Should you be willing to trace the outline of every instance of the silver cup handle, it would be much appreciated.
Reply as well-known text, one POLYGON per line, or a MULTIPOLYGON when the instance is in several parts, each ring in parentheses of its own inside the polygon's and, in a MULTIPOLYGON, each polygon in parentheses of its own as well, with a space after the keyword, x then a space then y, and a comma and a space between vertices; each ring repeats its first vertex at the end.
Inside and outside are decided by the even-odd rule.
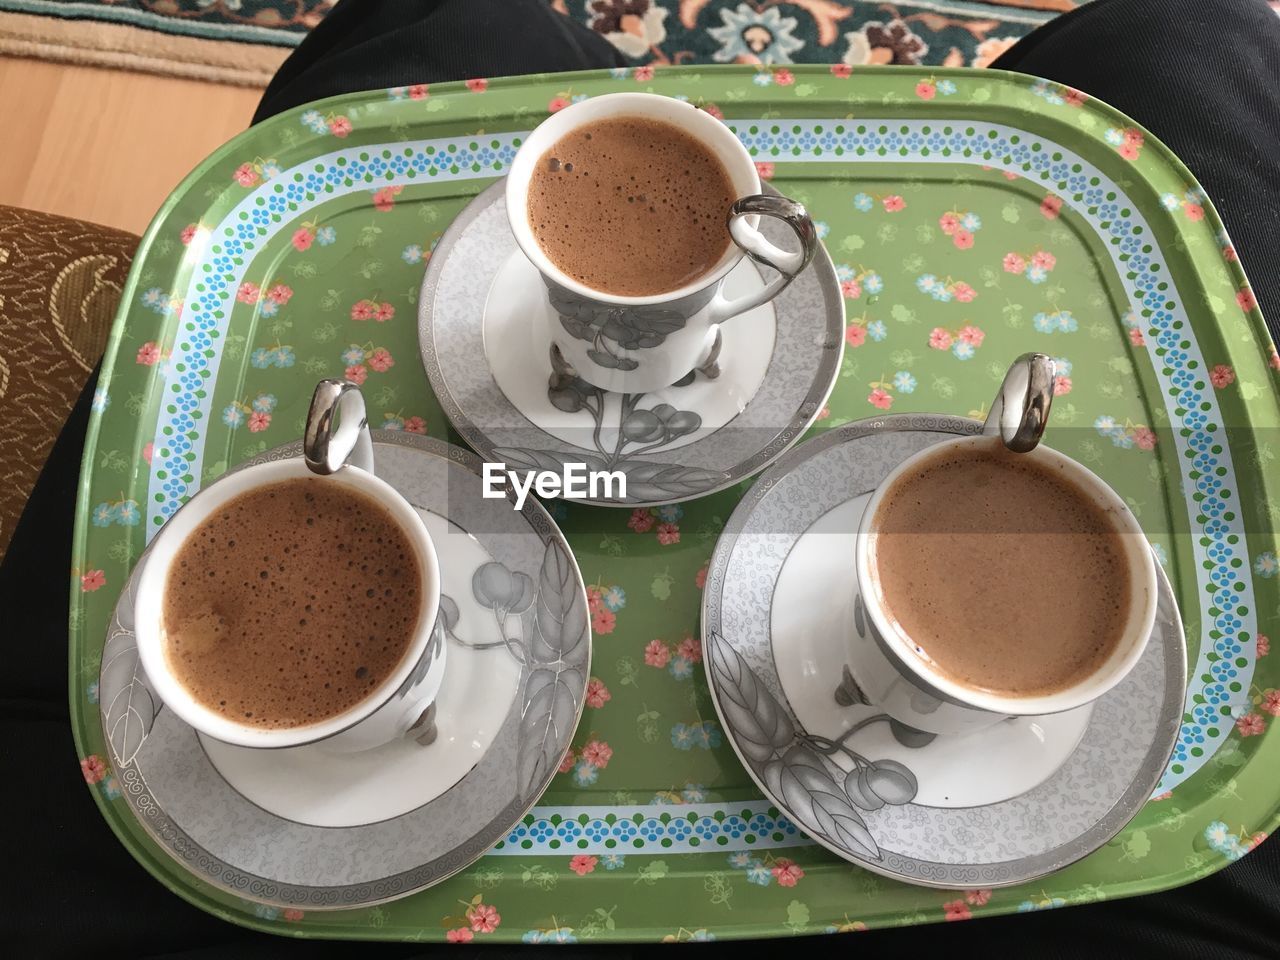
POLYGON ((373 473, 373 452, 363 395, 354 383, 326 378, 317 384, 308 413, 303 440, 304 460, 311 471, 319 475, 330 475, 348 464, 373 473))
POLYGON ((1006 447, 1013 452, 1024 453, 1031 451, 1038 445, 1046 427, 1053 398, 1056 364, 1049 356, 1039 353, 1027 353, 1018 357, 1009 368, 984 423, 982 433, 989 436, 999 436, 1006 447))
POLYGON ((784 197, 763 194, 743 197, 733 202, 728 215, 728 227, 732 240, 755 262, 772 268, 778 275, 756 291, 731 300, 718 293, 710 305, 711 323, 718 323, 772 300, 787 287, 812 260, 818 247, 817 228, 802 204, 784 197), (770 242, 746 217, 770 217, 781 220, 791 228, 800 244, 799 252, 787 251, 770 242))

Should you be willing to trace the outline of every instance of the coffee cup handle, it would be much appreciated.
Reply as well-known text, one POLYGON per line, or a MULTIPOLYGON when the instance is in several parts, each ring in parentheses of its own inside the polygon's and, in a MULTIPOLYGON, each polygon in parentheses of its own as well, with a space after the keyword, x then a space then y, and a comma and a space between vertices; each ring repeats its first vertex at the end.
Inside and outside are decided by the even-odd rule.
POLYGON ((990 436, 998 436, 1009 450, 1020 453, 1030 452, 1038 445, 1047 424, 1054 392, 1056 369, 1055 361, 1047 355, 1036 353, 1027 353, 1016 358, 1009 368, 983 425, 982 434, 990 436))
POLYGON ((361 391, 354 383, 326 378, 317 384, 308 413, 303 440, 304 459, 310 470, 319 475, 329 475, 349 464, 372 473, 374 465, 372 443, 367 420, 366 407, 361 391))
POLYGON ((802 204, 784 197, 769 195, 753 195, 738 199, 731 207, 728 217, 728 227, 732 240, 755 262, 772 268, 779 274, 755 292, 731 299, 718 292, 709 306, 711 323, 717 323, 772 300, 795 279, 813 259, 818 246, 817 232, 813 222, 802 204), (781 220, 792 229, 800 243, 799 252, 783 250, 767 240, 754 224, 760 215, 781 220))

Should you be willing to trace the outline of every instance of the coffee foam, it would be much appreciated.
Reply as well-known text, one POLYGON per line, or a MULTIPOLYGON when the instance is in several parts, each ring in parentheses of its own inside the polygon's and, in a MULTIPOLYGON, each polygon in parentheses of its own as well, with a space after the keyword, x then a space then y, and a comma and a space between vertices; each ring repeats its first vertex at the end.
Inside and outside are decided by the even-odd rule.
POLYGON ((1134 590, 1122 533, 1110 515, 1088 492, 1037 458, 1008 452, 997 440, 944 451, 895 483, 876 510, 876 569, 888 614, 935 669, 957 683, 1005 696, 1036 696, 1062 691, 1094 674, 1115 652, 1127 623, 1134 590))
POLYGON ((538 161, 528 189, 529 222, 539 246, 558 269, 594 290, 621 296, 648 296, 679 289, 716 265, 730 245, 726 218, 736 195, 724 164, 702 143, 673 124, 644 117, 614 117, 581 127, 560 138, 538 161))
POLYGON ((206 708, 238 724, 274 729, 304 726, 341 714, 368 697, 400 665, 414 637, 421 613, 421 568, 412 543, 391 514, 369 497, 333 479, 307 478, 281 482, 247 492, 225 504, 192 531, 179 549, 166 582, 163 615, 166 658, 175 678, 206 708))

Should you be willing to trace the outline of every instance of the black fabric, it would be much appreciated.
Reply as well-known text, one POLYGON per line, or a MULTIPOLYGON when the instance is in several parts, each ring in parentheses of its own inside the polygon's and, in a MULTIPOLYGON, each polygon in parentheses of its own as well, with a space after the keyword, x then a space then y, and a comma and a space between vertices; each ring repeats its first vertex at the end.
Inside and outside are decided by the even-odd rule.
MULTIPOLYGON (((93 385, 91 381, 65 427, 22 518, 0 572, 0 610, 6 660, 0 675, 0 755, 9 778, 0 796, 7 868, 0 872, 0 941, 16 956, 222 957, 350 956, 352 945, 293 941, 245 931, 192 908, 147 875, 106 827, 79 775, 69 725, 66 684, 67 587, 75 492, 93 385)), ((1047 76, 1107 101, 1142 122, 1189 164, 1221 211, 1273 327, 1280 316, 1280 23, 1260 0, 1099 0, 1036 31, 1001 58, 999 66, 1047 76)), ((263 98, 257 120, 317 97, 361 89, 461 78, 609 66, 622 63, 611 47, 586 29, 546 10, 545 0, 344 0, 287 61, 263 98)), ((789 947, 822 956, 866 951, 873 956, 936 956, 972 949, 994 957, 1081 958, 1280 958, 1280 842, 1273 841, 1209 879, 1163 894, 1014 917, 810 940, 789 947)), ((440 946, 362 945, 360 954, 415 957, 440 953, 440 946)), ((492 957, 516 953, 510 948, 478 948, 492 957)), ((702 951, 739 953, 741 945, 702 951)), ((610 955, 647 952, 618 947, 610 955)))
POLYGON ((454 80, 625 66, 627 62, 608 41, 578 21, 554 12, 546 0, 364 0, 358 3, 347 0, 336 7, 304 40, 278 71, 263 96, 253 122, 307 102, 329 96, 367 89, 454 80))

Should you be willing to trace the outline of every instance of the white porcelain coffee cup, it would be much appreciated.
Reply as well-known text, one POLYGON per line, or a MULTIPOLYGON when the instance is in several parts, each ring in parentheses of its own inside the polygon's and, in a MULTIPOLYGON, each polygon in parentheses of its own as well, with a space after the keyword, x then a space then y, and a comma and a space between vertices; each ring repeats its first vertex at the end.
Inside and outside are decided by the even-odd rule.
MULTIPOLYGON (((355 385, 327 379, 318 384, 308 418, 304 454, 233 470, 196 494, 166 522, 148 549, 138 584, 135 619, 139 656, 150 686, 168 708, 198 731, 222 742, 248 747, 280 748, 320 742, 337 751, 348 752, 376 747, 408 734, 428 743, 434 732, 433 705, 444 676, 446 645, 436 622, 440 596, 440 575, 435 548, 420 514, 394 488, 373 474, 372 446, 362 397, 355 385), (174 674, 168 661, 163 613, 169 576, 176 555, 189 535, 218 508, 249 490, 290 480, 311 478, 322 473, 325 483, 340 484, 374 499, 399 525, 415 551, 421 576, 417 625, 408 648, 398 667, 361 701, 344 712, 310 724, 284 728, 260 728, 239 723, 203 705, 174 674)), ((333 570, 316 570, 317 578, 341 577, 336 562, 333 570)))
POLYGON ((710 114, 682 100, 645 93, 618 93, 589 98, 565 108, 540 124, 520 146, 507 178, 506 205, 510 226, 520 248, 541 274, 557 318, 551 321, 550 337, 578 376, 601 389, 627 393, 649 392, 668 387, 708 361, 718 324, 776 297, 810 262, 818 246, 816 230, 803 205, 779 196, 763 194, 755 163, 730 128, 710 114), (703 274, 679 288, 648 296, 622 296, 595 290, 570 277, 553 264, 538 243, 528 219, 528 192, 535 168, 545 153, 568 132, 600 121, 628 115, 668 122, 701 142, 723 163, 738 199, 725 214, 730 243, 718 262, 703 274), (745 256, 772 268, 778 274, 758 289, 735 299, 724 295, 724 279, 745 256), (797 252, 783 250, 764 238, 758 228, 761 215, 780 219, 793 230, 801 246, 797 252))
MULTIPOLYGON (((915 729, 936 734, 961 733, 983 728, 1008 717, 1056 714, 1089 704, 1119 684, 1140 659, 1153 628, 1158 600, 1158 581, 1151 547, 1124 499, 1087 467, 1037 442, 1048 414, 1053 378, 1052 360, 1042 355, 1026 355, 1014 363, 994 406, 984 435, 963 437, 931 445, 902 461, 876 488, 865 508, 857 534, 854 558, 858 590, 854 613, 855 635, 848 640, 851 673, 863 697, 897 720, 915 729), (1130 579, 1131 597, 1112 653, 1094 672, 1069 686, 1050 693, 1021 696, 1004 695, 960 682, 937 669, 922 646, 910 637, 891 613, 877 565, 880 507, 900 479, 913 475, 930 462, 962 448, 997 442, 996 435, 1014 447, 1019 425, 1033 421, 1031 447, 1017 455, 1033 458, 1087 496, 1111 521, 1120 540, 1130 579)), ((1046 603, 1052 583, 1029 584, 1028 602, 1046 603)), ((978 594, 970 601, 981 605, 985 599, 978 594)), ((911 599, 898 597, 894 602, 908 605, 911 599)), ((999 610, 990 611, 994 621, 999 621, 999 610)))

